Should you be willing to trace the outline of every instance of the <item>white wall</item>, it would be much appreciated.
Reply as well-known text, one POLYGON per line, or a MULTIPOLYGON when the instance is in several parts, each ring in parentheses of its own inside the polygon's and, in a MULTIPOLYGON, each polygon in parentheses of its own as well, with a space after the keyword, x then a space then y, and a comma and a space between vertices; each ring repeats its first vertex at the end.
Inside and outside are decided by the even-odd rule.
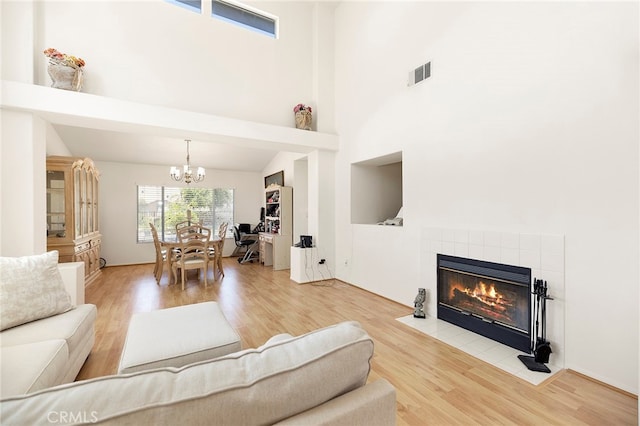
POLYGON ((46 156, 72 156, 72 154, 58 134, 55 128, 51 124, 47 122, 46 125, 46 156))
POLYGON ((334 84, 334 12, 337 2, 314 2, 313 23, 313 70, 314 74, 313 83, 313 95, 314 103, 312 128, 322 132, 335 133, 334 113, 335 109, 334 84))
POLYGON ((2 79, 30 83, 34 83, 34 52, 23 46, 34 46, 34 27, 35 23, 34 17, 34 3, 30 1, 1 1, 0 6, 0 17, 2 21, 0 28, 0 46, 2 54, 2 60, 0 64, 0 74, 2 79))
POLYGON ((264 1, 247 3, 279 17, 279 36, 277 40, 204 15, 200 15, 163 0, 111 1, 45 1, 37 3, 38 29, 33 51, 36 68, 35 84, 50 85, 46 69, 46 59, 41 51, 50 47, 82 58, 86 61, 83 92, 115 98, 291 127, 294 123, 293 106, 300 102, 312 105, 314 82, 312 45, 314 6, 312 2, 274 2, 264 1))
POLYGON ((638 154, 638 3, 473 2, 469 3, 421 2, 344 2, 336 10, 336 128, 342 142, 336 165, 336 228, 338 277, 410 306, 426 272, 420 258, 420 236, 426 228, 471 229, 482 232, 565 235, 566 366, 633 393, 638 393, 638 219, 639 215, 638 154), (350 163, 396 151, 403 151, 404 229, 385 229, 364 225, 350 225, 350 163), (432 61, 432 78, 412 87, 406 87, 407 72, 427 61, 432 61))
MULTIPOLYGON (((183 183, 178 183, 170 179, 167 167, 159 166, 104 162, 95 162, 100 172, 99 185, 100 227, 102 238, 101 257, 105 258, 109 266, 153 262, 155 258, 154 246, 150 243, 140 244, 136 243, 137 227, 137 185, 162 185, 175 187, 187 186, 183 183)), ((262 204, 263 186, 262 176, 258 173, 214 170, 206 170, 206 179, 197 185, 203 187, 235 189, 234 196, 235 222, 256 224, 259 218, 259 212, 262 204)), ((229 240, 225 246, 225 255, 234 249, 233 241, 229 240)))
POLYGON ((46 234, 45 143, 45 122, 29 113, 0 110, 0 188, 1 200, 0 219, 0 256, 22 256, 46 252, 46 234))
POLYGON ((284 186, 293 186, 294 182, 294 161, 305 156, 298 153, 280 152, 275 156, 263 170, 262 174, 263 174, 262 186, 264 190, 264 177, 282 171, 284 172, 284 186))

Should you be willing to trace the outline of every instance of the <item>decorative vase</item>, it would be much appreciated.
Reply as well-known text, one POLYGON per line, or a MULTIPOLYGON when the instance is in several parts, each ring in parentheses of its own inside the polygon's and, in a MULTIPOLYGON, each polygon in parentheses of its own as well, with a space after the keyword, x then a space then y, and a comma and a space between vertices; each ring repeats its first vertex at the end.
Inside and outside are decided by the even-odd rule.
POLYGON ((52 81, 51 87, 67 90, 80 91, 83 83, 83 72, 81 68, 75 68, 63 65, 55 64, 49 64, 47 69, 52 81))
POLYGON ((311 112, 304 110, 295 113, 295 124, 297 129, 311 130, 312 114, 311 112))

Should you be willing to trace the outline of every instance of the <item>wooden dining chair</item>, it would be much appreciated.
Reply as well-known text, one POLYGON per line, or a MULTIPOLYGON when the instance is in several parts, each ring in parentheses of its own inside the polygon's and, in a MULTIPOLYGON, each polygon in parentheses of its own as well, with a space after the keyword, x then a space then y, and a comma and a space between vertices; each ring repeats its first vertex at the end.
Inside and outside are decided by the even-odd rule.
POLYGON ((163 273, 164 267, 164 262, 168 260, 167 257, 167 250, 162 245, 159 239, 156 227, 151 223, 149 223, 152 233, 156 256, 154 271, 154 275, 158 285, 160 284, 160 280, 163 273))
POLYGON ((224 246, 225 239, 228 227, 228 222, 223 222, 218 229, 217 235, 220 240, 215 247, 209 247, 209 259, 213 265, 214 280, 215 278, 215 273, 216 267, 222 276, 224 276, 224 272, 222 266, 222 257, 224 246))
POLYGON ((201 226, 203 225, 203 221, 202 220, 194 221, 189 219, 189 220, 179 222, 175 225, 176 229, 176 233, 181 229, 185 227, 197 225, 201 226))
POLYGON ((210 229, 199 225, 195 226, 186 226, 181 228, 178 232, 178 243, 177 247, 180 251, 175 253, 175 257, 172 262, 173 280, 177 282, 177 270, 181 269, 181 275, 182 291, 185 287, 185 276, 188 270, 195 269, 202 269, 204 277, 205 287, 207 287, 207 275, 209 258, 208 251, 209 241, 211 232, 210 229))

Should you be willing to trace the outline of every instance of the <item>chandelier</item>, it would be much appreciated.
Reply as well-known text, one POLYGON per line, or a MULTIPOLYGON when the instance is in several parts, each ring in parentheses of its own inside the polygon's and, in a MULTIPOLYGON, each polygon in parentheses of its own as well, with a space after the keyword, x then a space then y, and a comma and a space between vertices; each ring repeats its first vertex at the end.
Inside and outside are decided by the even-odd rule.
POLYGON ((190 163, 189 146, 190 140, 186 138, 187 147, 187 151, 186 164, 182 167, 182 171, 179 167, 172 166, 170 170, 170 175, 172 179, 176 181, 180 181, 184 180, 185 183, 190 184, 192 181, 197 183, 205 179, 205 171, 203 167, 198 167, 197 172, 194 176, 190 163))

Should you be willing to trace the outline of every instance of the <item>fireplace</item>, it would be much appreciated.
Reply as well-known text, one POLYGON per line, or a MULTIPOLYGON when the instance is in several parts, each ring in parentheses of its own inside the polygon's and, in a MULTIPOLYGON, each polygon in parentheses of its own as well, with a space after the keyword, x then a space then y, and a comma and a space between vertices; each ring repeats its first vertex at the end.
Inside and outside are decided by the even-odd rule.
POLYGON ((437 259, 438 268, 437 273, 437 312, 438 318, 479 334, 529 354, 531 347, 531 269, 527 268, 438 254, 437 259))

